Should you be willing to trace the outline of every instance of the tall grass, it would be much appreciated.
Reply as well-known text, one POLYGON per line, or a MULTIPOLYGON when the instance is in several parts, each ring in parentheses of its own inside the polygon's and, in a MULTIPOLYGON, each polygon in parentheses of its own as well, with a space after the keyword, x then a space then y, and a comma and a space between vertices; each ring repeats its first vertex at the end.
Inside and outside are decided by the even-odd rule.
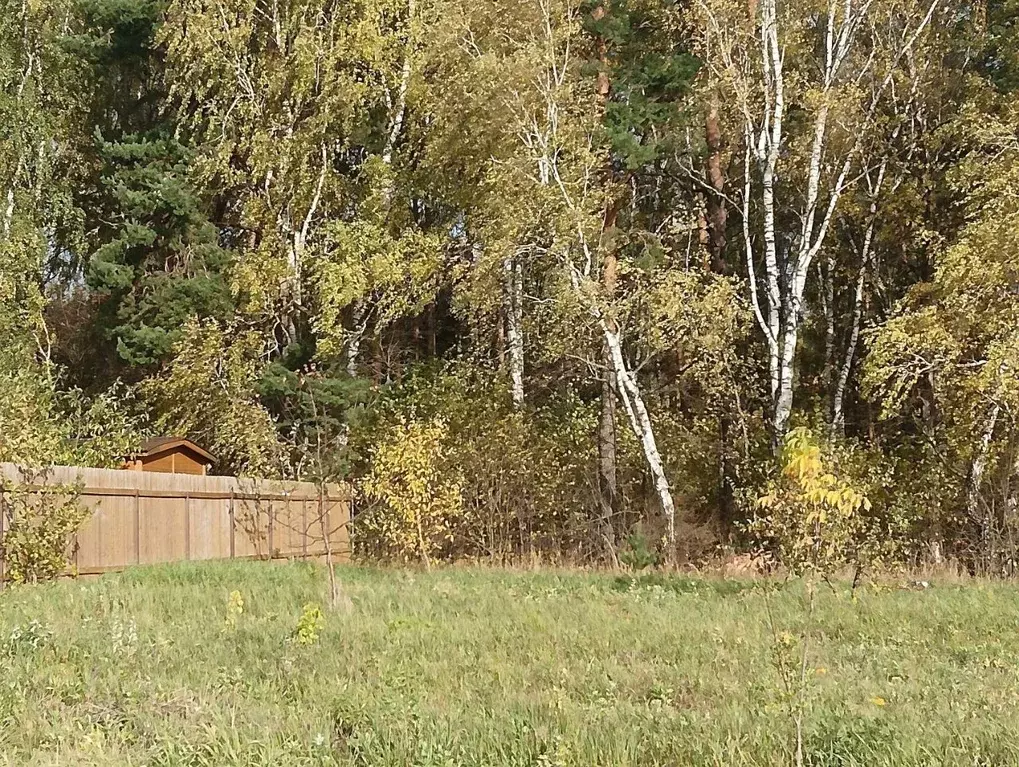
MULTIPOLYGON (((464 570, 424 573, 347 567, 339 573, 354 610, 328 613, 317 642, 305 646, 292 638, 306 604, 327 602, 325 571, 312 566, 231 563, 140 569, 98 579, 10 590, 0 595, 0 765, 275 765, 781 765, 790 761, 792 730, 774 663, 776 643, 765 605, 779 628, 798 634, 805 619, 795 587, 777 590, 754 582, 464 570), (232 627, 226 620, 231 591, 243 595, 244 608, 232 627)), ((1009 586, 976 584, 907 591, 821 592, 814 616, 805 729, 807 762, 816 765, 1019 765, 1019 598, 1009 586)))

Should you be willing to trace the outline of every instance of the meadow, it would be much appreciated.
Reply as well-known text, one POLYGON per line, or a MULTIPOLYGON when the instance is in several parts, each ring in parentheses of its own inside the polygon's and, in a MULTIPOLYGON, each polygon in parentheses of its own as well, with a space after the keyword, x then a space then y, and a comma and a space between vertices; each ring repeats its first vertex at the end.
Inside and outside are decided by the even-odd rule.
POLYGON ((935 584, 924 590, 866 587, 851 598, 848 588, 820 589, 814 616, 807 618, 799 585, 703 578, 457 569, 424 572, 351 567, 338 569, 353 609, 314 613, 328 593, 324 569, 306 564, 229 563, 142 568, 100 578, 9 589, 0 596, 0 765, 149 765, 153 767, 339 765, 436 767, 450 765, 789 765, 793 727, 778 664, 803 635, 809 636, 803 720, 806 763, 816 765, 1019 765, 1019 594, 1006 584, 935 584))

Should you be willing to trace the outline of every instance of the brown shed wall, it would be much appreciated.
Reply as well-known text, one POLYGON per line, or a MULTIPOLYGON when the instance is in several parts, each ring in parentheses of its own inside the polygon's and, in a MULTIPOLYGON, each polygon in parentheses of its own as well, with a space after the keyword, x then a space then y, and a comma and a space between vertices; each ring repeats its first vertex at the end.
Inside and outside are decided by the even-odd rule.
POLYGON ((185 448, 179 447, 151 457, 145 456, 140 457, 143 471, 200 475, 205 475, 205 462, 185 448))

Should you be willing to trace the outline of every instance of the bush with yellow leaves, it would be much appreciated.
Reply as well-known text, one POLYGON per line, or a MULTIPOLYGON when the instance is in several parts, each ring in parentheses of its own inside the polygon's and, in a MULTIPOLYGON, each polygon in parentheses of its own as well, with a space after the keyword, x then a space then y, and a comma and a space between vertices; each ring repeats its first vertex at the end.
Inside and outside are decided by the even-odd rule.
POLYGON ((367 527, 373 540, 389 549, 389 553, 404 558, 417 557, 429 568, 432 554, 443 542, 449 540, 452 523, 463 511, 459 473, 447 460, 445 442, 448 433, 443 420, 409 421, 401 418, 389 431, 374 452, 370 471, 363 485, 364 494, 374 505, 361 524, 363 533, 367 527))
POLYGON ((799 428, 788 433, 783 446, 780 475, 769 482, 765 492, 757 501, 757 513, 749 526, 751 533, 794 574, 827 576, 840 567, 851 563, 861 565, 860 557, 869 524, 862 514, 871 510, 871 502, 853 483, 840 474, 835 460, 824 452, 809 429, 799 428))

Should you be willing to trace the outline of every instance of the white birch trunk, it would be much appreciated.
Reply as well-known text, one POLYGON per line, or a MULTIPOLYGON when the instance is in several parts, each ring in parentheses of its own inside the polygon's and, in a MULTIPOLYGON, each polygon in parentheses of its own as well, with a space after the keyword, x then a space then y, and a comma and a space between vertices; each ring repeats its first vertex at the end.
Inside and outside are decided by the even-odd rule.
POLYGON ((522 267, 520 253, 505 257, 503 265, 504 273, 504 309, 506 328, 508 368, 510 373, 512 402, 516 408, 522 407, 524 400, 524 344, 522 323, 523 317, 523 290, 522 267))
POLYGON ((999 402, 994 402, 989 409, 986 422, 977 445, 976 453, 973 460, 967 489, 966 506, 969 518, 980 525, 981 543, 985 546, 983 554, 987 554, 987 545, 989 540, 991 521, 989 515, 981 512, 981 494, 983 477, 989 455, 991 442, 995 431, 1001 408, 999 402))
MULTIPOLYGON (((22 43, 26 59, 15 93, 15 104, 20 105, 35 62, 35 55, 31 48, 29 29, 28 6, 28 0, 23 0, 21 8, 22 22, 22 43)), ((9 236, 12 228, 16 201, 16 192, 21 175, 25 170, 25 158, 19 154, 14 169, 6 194, 5 204, 2 225, 2 234, 5 239, 9 236)))
MULTIPOLYGON (((413 48, 413 39, 412 28, 415 10, 415 0, 408 0, 407 20, 408 30, 408 39, 401 68, 401 72, 389 131, 382 155, 382 160, 387 167, 391 167, 394 148, 400 134, 405 119, 407 94, 412 69, 411 62, 411 56, 413 48)), ((391 183, 388 192, 391 194, 391 183)))
MULTIPOLYGON (((670 487, 647 408, 635 376, 626 363, 619 334, 599 308, 588 301, 581 286, 580 275, 575 266, 569 264, 572 285, 578 297, 597 320, 606 346, 620 401, 626 413, 633 432, 640 444, 667 526, 668 557, 670 561, 674 558, 676 543, 675 508, 670 487)), ((581 242, 590 263, 590 256, 583 237, 581 242)))
MULTIPOLYGON (((580 279, 590 280, 596 258, 585 233, 585 216, 582 211, 588 209, 590 199, 578 204, 560 172, 558 145, 559 112, 557 98, 566 81, 567 61, 570 55, 569 46, 564 49, 562 66, 557 60, 557 43, 553 30, 555 23, 546 7, 545 30, 551 55, 545 80, 539 83, 546 101, 544 124, 539 124, 531 114, 525 119, 530 128, 523 137, 524 143, 533 152, 538 164, 539 181, 541 185, 554 185, 559 189, 566 207, 574 216, 578 244, 584 260, 583 271, 575 267, 568 247, 563 258, 579 302, 598 322, 616 379, 617 392, 645 458, 667 526, 668 558, 674 559, 676 541, 675 508, 651 421, 636 378, 626 363, 618 330, 597 302, 584 289, 580 279)), ((587 185, 583 184, 579 193, 586 197, 587 185)))
POLYGON ((617 383, 617 390, 627 412, 634 433, 641 445, 648 468, 653 480, 657 496, 666 520, 667 530, 668 557, 671 562, 675 554, 676 542, 675 509, 671 492, 648 412, 635 377, 626 364, 618 334, 611 329, 603 317, 599 322, 609 351, 617 383))
POLYGON ((869 267, 874 228, 874 222, 872 218, 865 235, 861 264, 855 287, 853 312, 849 338, 845 353, 833 391, 831 431, 831 436, 844 436, 845 428, 844 402, 847 385, 854 361, 862 323, 863 303, 868 267, 869 267))
POLYGON ((830 396, 834 389, 836 377, 835 370, 835 285, 836 260, 833 252, 829 252, 827 257, 824 271, 820 276, 823 286, 821 293, 822 309, 825 322, 824 349, 824 369, 823 380, 826 394, 830 396))
POLYGON ((777 447, 787 431, 792 409, 794 395, 796 356, 800 323, 798 301, 790 307, 781 340, 781 353, 779 361, 779 384, 773 414, 773 432, 777 447))
MULTIPOLYGON (((883 95, 892 82, 897 65, 928 26, 940 0, 932 0, 923 18, 903 38, 902 46, 890 52, 886 76, 874 83, 870 101, 850 145, 841 157, 829 157, 829 128, 835 90, 842 79, 859 83, 874 69, 876 56, 865 56, 856 71, 843 73, 861 29, 865 29, 871 2, 866 0, 854 7, 853 0, 828 0, 823 36, 824 58, 816 110, 810 127, 811 141, 803 199, 793 211, 801 223, 799 232, 779 243, 777 190, 781 181, 780 162, 786 142, 784 131, 785 77, 783 66, 785 43, 780 39, 777 0, 761 0, 759 27, 760 83, 755 82, 741 48, 721 52, 722 64, 734 86, 739 108, 744 117, 747 155, 744 171, 743 228, 752 303, 757 321, 768 343, 770 388, 772 397, 771 427, 776 449, 787 430, 792 409, 798 356, 797 350, 807 278, 812 262, 822 248, 841 197, 850 183, 850 173, 876 116, 883 95), (755 185, 750 173, 750 155, 756 159, 760 175, 758 200, 763 221, 763 236, 756 255, 749 224, 755 185), (759 293, 755 272, 755 256, 764 258, 764 290, 759 293), (836 168, 825 201, 822 191, 825 168, 836 168), (757 92, 763 93, 763 105, 757 106, 757 92)), ((709 15, 709 26, 717 37, 726 37, 725 22, 719 20, 705 3, 701 5, 709 15)), ((829 380, 834 379, 834 361, 828 367, 829 380)), ((850 366, 857 342, 853 340, 850 366)))

